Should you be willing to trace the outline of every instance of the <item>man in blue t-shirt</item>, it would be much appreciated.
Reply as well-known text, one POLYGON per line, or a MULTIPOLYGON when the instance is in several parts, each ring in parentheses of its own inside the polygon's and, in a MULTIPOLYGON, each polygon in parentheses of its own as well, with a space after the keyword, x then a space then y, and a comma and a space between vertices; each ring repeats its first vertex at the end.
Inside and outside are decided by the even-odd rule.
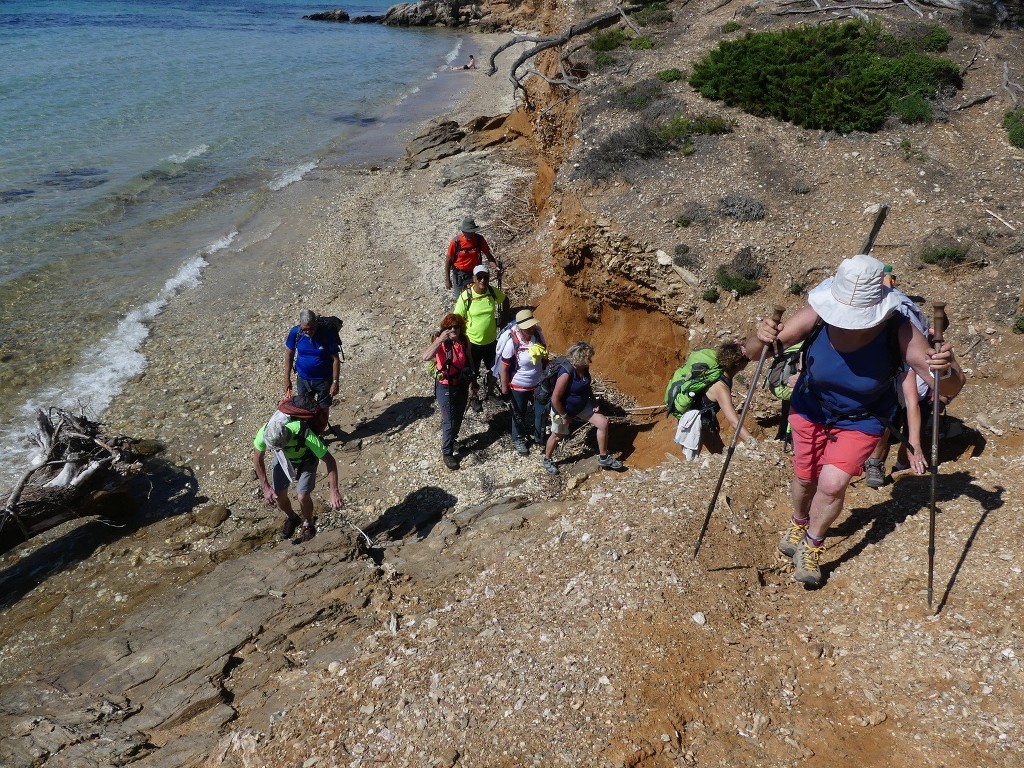
POLYGON ((338 334, 320 323, 317 314, 308 308, 300 311, 299 324, 291 328, 286 339, 285 368, 286 398, 292 395, 291 372, 295 370, 297 378, 297 395, 312 395, 323 410, 329 409, 339 389, 340 370, 339 345, 338 334))

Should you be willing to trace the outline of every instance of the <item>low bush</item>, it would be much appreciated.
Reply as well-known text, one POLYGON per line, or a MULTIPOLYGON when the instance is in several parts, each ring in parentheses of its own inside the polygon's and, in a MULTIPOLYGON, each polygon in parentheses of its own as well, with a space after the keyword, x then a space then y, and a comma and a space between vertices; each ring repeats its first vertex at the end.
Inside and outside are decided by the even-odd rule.
POLYGON ((608 52, 620 47, 627 39, 626 33, 621 29, 613 29, 597 34, 589 44, 590 49, 599 52, 608 52))
POLYGON ((807 128, 842 132, 879 130, 900 102, 915 93, 924 100, 942 91, 956 90, 963 85, 957 64, 947 59, 931 57, 917 50, 916 44, 883 32, 879 23, 844 22, 794 28, 776 32, 748 33, 741 38, 722 42, 695 66, 688 82, 706 98, 720 100, 758 116, 770 116, 807 128))
POLYGON ((919 93, 912 93, 897 101, 893 112, 904 124, 931 124, 933 117, 931 103, 919 93))
POLYGON ((789 293, 795 296, 798 296, 802 294, 804 290, 804 288, 802 284, 796 281, 791 281, 791 282, 788 288, 789 293))
POLYGON ((743 296, 751 294, 758 290, 760 287, 759 281, 746 278, 733 274, 726 266, 720 266, 716 274, 716 279, 718 284, 723 290, 735 293, 739 296, 743 296))
POLYGON ((677 68, 671 68, 665 70, 659 71, 656 76, 660 81, 667 82, 675 82, 684 78, 684 73, 677 68))
POLYGON ((766 217, 767 213, 763 204, 755 199, 738 195, 732 195, 721 198, 719 206, 719 214, 743 221, 753 221, 760 220, 766 217))
POLYGON ((920 255, 920 260, 926 264, 939 266, 945 268, 961 263, 965 260, 968 250, 966 246, 957 246, 948 245, 926 249, 920 255))
POLYGON ((633 14, 632 17, 641 27, 653 26, 665 24, 672 22, 674 17, 672 12, 668 10, 663 2, 656 2, 646 6, 633 14))
POLYGON ((606 137, 599 145, 584 156, 577 173, 584 178, 595 179, 609 178, 632 168, 642 161, 659 157, 671 148, 648 124, 638 121, 606 137))
POLYGON ((717 288, 712 287, 706 290, 705 290, 702 296, 704 300, 710 303, 714 303, 718 301, 720 297, 720 294, 717 288))
POLYGON ((722 27, 722 31, 725 35, 739 30, 741 26, 738 22, 734 21, 730 21, 725 23, 722 27))
POLYGON ((1024 333, 1024 315, 1017 315, 1014 320, 1012 327, 1014 333, 1018 333, 1019 334, 1024 333))
POLYGON ((719 116, 702 115, 692 119, 677 115, 658 125, 656 129, 659 135, 667 142, 682 144, 697 135, 721 135, 733 132, 734 123, 719 116))
POLYGON ((594 64, 599 69, 606 68, 617 63, 617 59, 604 51, 595 53, 594 58, 594 64))
POLYGON ((630 40, 629 47, 634 50, 649 50, 655 47, 654 41, 648 36, 641 36, 630 40))
POLYGON ((952 40, 952 35, 940 25, 932 25, 927 31, 921 41, 920 45, 922 50, 930 52, 943 52, 947 50, 948 45, 952 40))
POLYGON ((750 280, 756 280, 763 276, 766 270, 765 265, 758 260, 754 254, 753 250, 749 245, 740 249, 735 255, 729 266, 730 273, 739 277, 750 280))
POLYGON ((1014 146, 1020 148, 1024 148, 1024 107, 1019 107, 1005 114, 1003 122, 1003 127, 1007 129, 1009 142, 1014 146))
POLYGON ((677 266, 685 268, 694 268, 697 264, 696 255, 692 252, 690 246, 686 244, 679 244, 675 246, 673 254, 673 263, 677 266))

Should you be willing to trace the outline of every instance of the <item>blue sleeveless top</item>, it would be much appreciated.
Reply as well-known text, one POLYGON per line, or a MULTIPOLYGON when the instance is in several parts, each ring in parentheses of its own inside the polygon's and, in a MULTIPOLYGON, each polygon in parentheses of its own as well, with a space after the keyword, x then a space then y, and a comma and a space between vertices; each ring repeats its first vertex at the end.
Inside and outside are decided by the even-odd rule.
POLYGON ((559 377, 565 372, 570 375, 570 385, 564 397, 563 405, 567 415, 574 416, 581 412, 594 398, 591 385, 592 381, 589 370, 584 376, 574 369, 568 370, 562 365, 559 377))
POLYGON ((885 428, 880 415, 891 421, 895 418, 898 408, 892 347, 896 342, 892 337, 907 320, 903 315, 895 315, 878 336, 861 349, 842 355, 833 348, 829 336, 830 326, 825 325, 807 350, 806 370, 802 371, 792 395, 791 410, 816 424, 858 431, 871 435, 881 435, 885 428))

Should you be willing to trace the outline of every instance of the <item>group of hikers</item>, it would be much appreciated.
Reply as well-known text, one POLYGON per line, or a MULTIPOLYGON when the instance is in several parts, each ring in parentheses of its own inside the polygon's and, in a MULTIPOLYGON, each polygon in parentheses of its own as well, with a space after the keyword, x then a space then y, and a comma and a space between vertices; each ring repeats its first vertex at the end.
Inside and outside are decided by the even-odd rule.
MULTIPOLYGON (((671 379, 666 394, 667 413, 679 419, 675 437, 688 461, 696 457, 702 446, 721 451, 718 413, 734 428, 734 439, 753 440, 731 402, 732 379, 752 360, 774 357, 765 385, 784 402, 778 437, 791 446, 794 475, 791 485, 793 516, 776 548, 793 562, 795 580, 814 588, 824 583, 820 563, 828 529, 841 512, 849 483, 864 473, 869 487, 883 486, 890 439, 899 435, 901 446, 894 469, 924 473, 928 465, 922 446, 922 430, 937 381, 940 408, 959 392, 966 380, 949 343, 943 341, 916 304, 896 287, 891 269, 867 254, 844 259, 835 274, 808 292, 808 304, 786 319, 765 317, 749 337, 692 353, 671 379)), ((460 468, 458 437, 467 409, 482 413, 482 400, 499 398, 508 403, 512 444, 517 455, 529 456, 531 444, 541 449, 541 467, 552 476, 560 473, 552 457, 557 446, 579 424, 595 426, 600 468, 622 470, 623 462, 608 451, 608 418, 601 412, 592 387, 593 346, 582 340, 571 345, 562 357, 551 357, 534 311, 525 307, 504 327, 498 320, 508 315, 509 299, 497 284, 503 269, 473 218, 466 218, 445 252, 444 285, 453 292, 454 303, 421 355, 430 373, 441 418, 441 460, 450 471, 460 468)), ((254 440, 254 466, 266 500, 286 514, 280 536, 290 539, 298 527, 300 542, 316 535, 311 497, 318 461, 325 461, 333 509, 341 508, 336 465, 321 437, 329 428, 329 407, 339 385, 340 319, 330 323, 305 309, 286 338, 285 399, 254 440), (297 489, 301 519, 294 511, 286 493, 292 483, 297 489), (274 452, 269 479, 263 463, 266 450, 274 452), (292 371, 296 374, 296 395, 292 397, 292 371)))

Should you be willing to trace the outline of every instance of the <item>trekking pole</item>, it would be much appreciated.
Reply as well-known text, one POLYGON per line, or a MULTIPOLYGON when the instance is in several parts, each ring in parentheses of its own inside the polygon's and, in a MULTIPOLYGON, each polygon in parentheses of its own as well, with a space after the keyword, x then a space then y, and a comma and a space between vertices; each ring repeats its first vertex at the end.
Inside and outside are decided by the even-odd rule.
MULTIPOLYGON (((929 523, 927 595, 929 609, 933 608, 933 579, 934 569, 937 483, 938 467, 938 451, 941 399, 939 391, 939 371, 932 371, 932 430, 930 508, 929 523)), ((945 323, 945 303, 935 302, 933 306, 933 339, 934 349, 938 352, 943 342, 943 327, 945 323)))
MULTIPOLYGON (((764 345, 752 380, 749 386, 743 407, 740 413, 737 425, 730 443, 716 487, 710 502, 694 549, 693 558, 696 559, 700 549, 725 478, 726 472, 732 457, 754 392, 765 362, 769 345, 764 345)), ((777 324, 781 321, 785 308, 777 305, 773 307, 772 319, 777 324)))

